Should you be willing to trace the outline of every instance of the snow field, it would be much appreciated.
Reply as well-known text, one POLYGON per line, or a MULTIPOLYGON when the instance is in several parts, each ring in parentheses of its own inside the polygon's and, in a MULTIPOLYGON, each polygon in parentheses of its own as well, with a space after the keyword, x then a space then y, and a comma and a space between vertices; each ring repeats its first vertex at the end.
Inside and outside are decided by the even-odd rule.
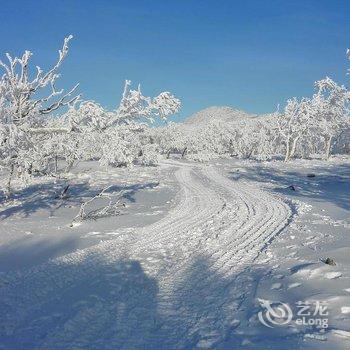
POLYGON ((1 329, 8 348, 19 349, 33 347, 40 349, 84 348, 93 349, 103 346, 111 349, 164 348, 211 348, 217 346, 226 339, 229 333, 238 324, 235 315, 251 285, 248 280, 240 279, 240 273, 250 265, 269 241, 285 227, 292 214, 288 205, 280 199, 246 183, 231 181, 219 173, 214 166, 185 164, 168 160, 164 166, 174 167, 176 178, 181 188, 177 204, 166 217, 152 225, 136 230, 128 236, 122 236, 53 260, 23 272, 11 272, 4 276, 1 291, 1 309, 4 316, 1 329))

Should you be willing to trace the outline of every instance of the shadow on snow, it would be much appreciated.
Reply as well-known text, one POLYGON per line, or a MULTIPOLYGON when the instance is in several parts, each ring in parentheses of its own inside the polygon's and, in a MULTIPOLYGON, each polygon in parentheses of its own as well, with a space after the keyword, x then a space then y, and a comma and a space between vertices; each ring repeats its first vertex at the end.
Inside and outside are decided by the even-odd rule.
POLYGON ((319 167, 303 168, 298 171, 281 171, 277 168, 267 167, 262 164, 257 165, 248 165, 245 172, 230 172, 230 178, 234 180, 251 180, 276 185, 273 191, 297 198, 311 198, 320 201, 327 201, 333 203, 343 209, 350 210, 350 191, 345 189, 350 182, 350 165, 346 164, 332 164, 326 167, 319 167), (307 177, 307 174, 315 174, 315 177, 307 177), (295 186, 295 191, 291 190, 288 186, 295 186))
MULTIPOLYGON (((24 189, 13 194, 12 200, 14 201, 14 205, 13 205, 2 210, 0 208, 0 220, 15 215, 20 215, 26 217, 40 210, 48 210, 52 216, 63 204, 65 205, 78 206, 83 202, 99 194, 103 188, 92 187, 85 183, 71 184, 67 193, 67 198, 63 199, 58 197, 67 185, 67 182, 62 180, 55 183, 39 184, 31 185, 24 189), (18 200, 19 204, 15 204, 18 200)), ((115 192, 116 196, 120 191, 124 191, 122 198, 129 202, 134 203, 136 202, 135 196, 139 191, 147 189, 153 189, 160 184, 156 182, 148 182, 150 183, 134 184, 124 186, 114 185, 108 189, 107 193, 115 192)), ((3 202, 6 199, 2 198, 3 202)))
MULTIPOLYGON (((239 272, 223 276, 214 269, 211 260, 204 256, 198 256, 189 262, 184 274, 168 295, 160 294, 157 279, 145 272, 142 262, 125 256, 117 259, 110 255, 110 249, 120 249, 116 247, 109 247, 107 252, 96 253, 86 252, 77 262, 73 257, 44 264, 10 278, 1 277, 0 292, 0 310, 2 317, 0 321, 0 342, 8 349, 127 349, 190 349, 199 348, 234 349, 241 347, 243 341, 248 342, 248 349, 280 349, 282 338, 285 345, 290 344, 293 349, 302 344, 302 333, 290 332, 290 328, 278 327, 270 330, 257 321, 257 314, 260 309, 256 299, 257 286, 262 278, 270 278, 271 269, 265 265, 254 265, 239 272)), ((297 291, 288 291, 288 301, 301 299, 297 291)))

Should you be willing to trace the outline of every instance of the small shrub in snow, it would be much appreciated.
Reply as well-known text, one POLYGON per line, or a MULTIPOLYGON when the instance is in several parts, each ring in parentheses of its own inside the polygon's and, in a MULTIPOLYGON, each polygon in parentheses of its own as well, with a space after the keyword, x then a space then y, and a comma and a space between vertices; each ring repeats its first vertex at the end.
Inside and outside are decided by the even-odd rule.
POLYGON ((160 155, 155 145, 147 145, 142 149, 141 154, 138 159, 138 164, 139 164, 143 166, 157 166, 159 163, 160 159, 160 155))
POLYGON ((325 264, 333 266, 336 266, 336 264, 334 260, 334 259, 328 257, 328 259, 327 257, 324 261, 325 264))
POLYGON ((86 201, 81 204, 79 212, 73 220, 72 226, 74 226, 74 223, 78 223, 82 221, 92 219, 94 220, 99 218, 118 215, 120 213, 120 209, 126 205, 122 201, 123 192, 121 191, 116 194, 113 192, 108 192, 112 186, 107 186, 109 187, 104 188, 100 193, 86 201), (103 205, 96 208, 88 208, 95 202, 101 199, 105 201, 103 205))

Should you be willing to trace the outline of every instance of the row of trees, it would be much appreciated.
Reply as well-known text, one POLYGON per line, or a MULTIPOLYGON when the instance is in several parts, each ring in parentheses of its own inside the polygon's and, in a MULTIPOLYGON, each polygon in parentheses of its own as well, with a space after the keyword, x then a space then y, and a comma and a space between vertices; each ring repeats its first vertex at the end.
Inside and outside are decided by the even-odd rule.
POLYGON ((154 146, 146 144, 145 133, 149 125, 156 117, 164 120, 170 115, 177 112, 180 107, 180 101, 168 92, 163 92, 152 98, 143 95, 140 86, 135 90, 131 89, 131 81, 126 81, 123 94, 119 105, 114 111, 107 111, 94 101, 84 101, 76 93, 78 84, 67 92, 56 89, 56 82, 60 76, 59 70, 68 53, 71 35, 65 39, 56 64, 46 72, 37 66, 36 73, 33 78, 29 66, 32 53, 26 50, 20 59, 6 54, 7 62, 0 61, 0 67, 4 72, 0 80, 0 167, 8 176, 5 192, 8 197, 11 193, 11 184, 13 177, 17 176, 24 181, 31 175, 57 175, 63 159, 66 164, 66 171, 78 160, 96 159, 103 165, 123 166, 138 161, 142 164, 150 164, 155 161, 156 156, 154 146))
POLYGON ((243 158, 270 159, 283 156, 286 161, 294 157, 309 157, 315 154, 324 154, 324 158, 329 158, 334 145, 339 149, 340 141, 349 129, 349 91, 327 77, 315 83, 316 91, 312 98, 292 99, 288 100, 283 111, 260 117, 250 117, 246 115, 231 121, 216 119, 200 126, 170 123, 158 128, 149 127, 156 118, 166 121, 169 116, 177 112, 182 103, 169 92, 163 92, 155 97, 144 96, 140 87, 132 90, 130 81, 126 80, 120 104, 110 112, 94 101, 85 101, 76 93, 78 85, 67 91, 56 89, 56 82, 60 76, 59 70, 68 53, 71 35, 65 39, 57 61, 46 73, 38 67, 33 77, 29 66, 32 53, 26 50, 20 58, 7 55, 7 62, 0 61, 3 74, 0 80, 0 168, 7 173, 6 195, 10 196, 12 178, 16 176, 25 181, 31 176, 45 175, 56 176, 63 171, 68 171, 78 160, 97 160, 103 166, 128 166, 132 164, 155 165, 161 155, 168 157, 173 153, 195 160, 207 160, 213 157, 226 156, 243 158))
MULTIPOLYGON (((153 130, 152 138, 158 145, 160 152, 168 156, 172 153, 177 153, 184 157, 204 161, 216 156, 226 156, 243 158, 270 159, 283 157, 286 162, 294 157, 305 158, 321 155, 328 160, 333 150, 340 152, 350 153, 350 114, 349 109, 350 93, 345 86, 339 84, 327 77, 315 83, 316 93, 310 98, 293 98, 288 100, 283 111, 259 117, 248 117, 243 112, 241 117, 228 122, 227 118, 210 120, 206 125, 194 128, 172 123, 159 130, 153 130)), ((350 60, 350 49, 347 49, 347 56, 350 60)))
POLYGON ((288 101, 283 114, 278 117, 279 132, 282 136, 285 144, 285 160, 289 160, 295 155, 298 145, 310 148, 307 153, 322 153, 322 147, 326 160, 330 156, 332 147, 334 143, 341 135, 341 134, 349 129, 350 125, 349 107, 350 93, 344 86, 340 86, 327 76, 326 78, 316 82, 315 84, 317 91, 312 98, 303 98, 299 101, 295 98, 288 101))
POLYGON ((322 155, 326 160, 330 157, 333 147, 339 151, 349 151, 350 127, 350 118, 349 109, 350 93, 344 86, 340 86, 331 79, 327 77, 315 83, 316 93, 310 98, 293 98, 288 100, 283 111, 259 117, 247 117, 243 112, 241 117, 231 121, 214 118, 206 124, 190 128, 186 125, 181 125, 172 123, 158 130, 153 130, 153 138, 158 145, 161 153, 169 156, 170 153, 177 153, 192 159, 205 160, 219 156, 227 156, 243 158, 269 159, 283 157, 286 162, 294 157, 307 158, 322 155))

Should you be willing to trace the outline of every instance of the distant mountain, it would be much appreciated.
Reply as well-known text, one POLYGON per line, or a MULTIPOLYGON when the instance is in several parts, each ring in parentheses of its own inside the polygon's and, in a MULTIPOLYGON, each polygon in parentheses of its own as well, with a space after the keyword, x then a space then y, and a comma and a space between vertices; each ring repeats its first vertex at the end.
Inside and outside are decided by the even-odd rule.
POLYGON ((190 126, 203 126, 208 124, 209 122, 217 120, 223 122, 235 122, 243 119, 255 117, 254 115, 251 115, 243 111, 231 108, 231 107, 224 106, 222 107, 214 106, 202 110, 194 114, 186 119, 183 124, 190 126))

